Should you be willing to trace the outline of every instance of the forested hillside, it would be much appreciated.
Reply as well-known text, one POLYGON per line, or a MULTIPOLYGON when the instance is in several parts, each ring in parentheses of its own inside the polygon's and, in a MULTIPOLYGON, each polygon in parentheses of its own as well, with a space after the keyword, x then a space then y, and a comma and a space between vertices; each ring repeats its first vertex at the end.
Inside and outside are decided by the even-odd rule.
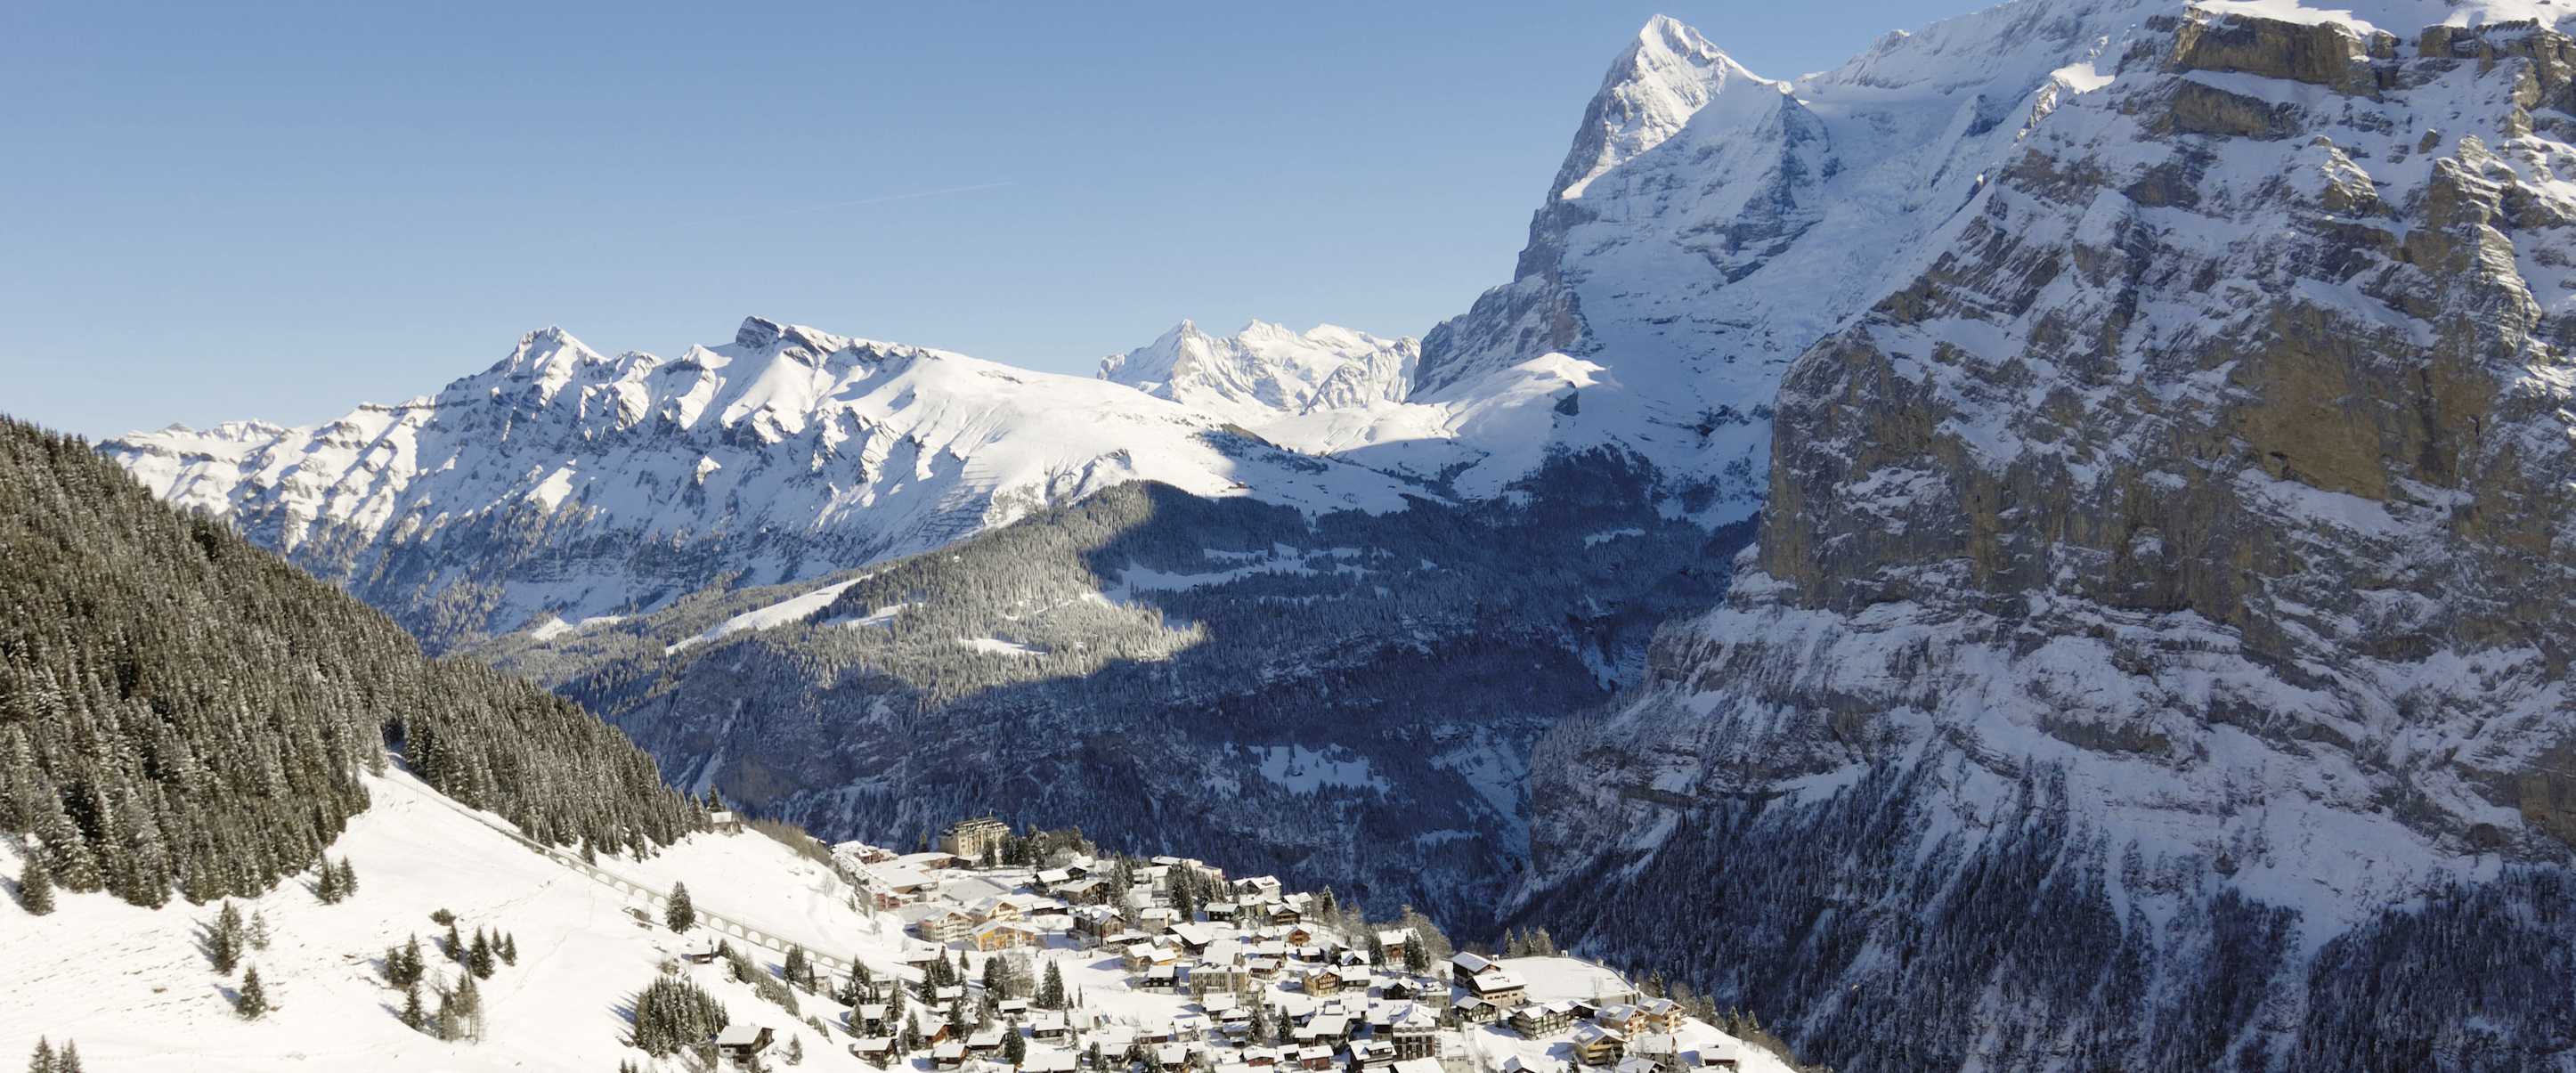
POLYGON ((107 889, 138 905, 254 894, 312 863, 367 800, 358 775, 394 747, 426 783, 461 802, 500 813, 543 842, 644 850, 702 825, 702 813, 662 783, 653 762, 617 731, 540 688, 468 661, 431 661, 385 616, 243 541, 220 521, 186 514, 158 501, 85 442, 0 417, 0 833, 32 835, 52 884, 74 890, 107 889))

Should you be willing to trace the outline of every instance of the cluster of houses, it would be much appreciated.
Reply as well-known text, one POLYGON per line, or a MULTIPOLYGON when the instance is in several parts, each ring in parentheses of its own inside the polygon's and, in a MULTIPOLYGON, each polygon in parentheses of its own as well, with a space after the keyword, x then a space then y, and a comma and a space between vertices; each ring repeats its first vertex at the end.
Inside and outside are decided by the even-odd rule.
POLYGON ((852 1054, 880 1068, 915 1059, 942 1073, 981 1063, 1015 1066, 1019 1073, 1074 1073, 1095 1049, 1114 1072, 1138 1063, 1155 1073, 1549 1073, 1586 1065, 1628 1073, 1734 1073, 1738 1059, 1683 1046, 1684 1011, 1669 999, 1643 997, 1622 982, 1585 998, 1532 1001, 1528 982, 1501 960, 1460 952, 1433 974, 1405 972, 1409 930, 1342 933, 1308 894, 1285 891, 1273 876, 1234 878, 1201 861, 1166 856, 1122 865, 1074 856, 1037 869, 975 867, 1009 830, 989 818, 952 826, 935 852, 904 855, 848 846, 873 905, 902 919, 913 942, 898 957, 905 971, 878 976, 847 1015, 852 1054), (981 985, 956 982, 898 1003, 894 988, 915 987, 935 961, 963 964, 1014 953, 1052 961, 1087 991, 1070 1009, 1038 1009, 1026 997, 997 1000, 973 1028, 948 1024, 952 1003, 982 1004, 981 985), (1168 898, 1179 869, 1192 889, 1218 892, 1185 912, 1168 898), (1500 1061, 1470 1038, 1482 1032, 1544 1045, 1515 1047, 1500 1061), (923 1049, 899 1051, 906 1016, 923 1049))

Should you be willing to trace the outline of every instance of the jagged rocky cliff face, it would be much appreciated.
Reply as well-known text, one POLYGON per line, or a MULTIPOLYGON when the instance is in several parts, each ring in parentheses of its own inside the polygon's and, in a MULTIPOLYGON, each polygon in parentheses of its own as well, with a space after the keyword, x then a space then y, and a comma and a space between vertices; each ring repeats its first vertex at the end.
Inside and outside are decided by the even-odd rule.
POLYGON ((1538 881, 1530 912, 1579 929, 1599 950, 1677 968, 1788 1027, 1803 1053, 1849 1070, 2576 1069, 2576 1014, 2559 985, 2575 951, 2568 874, 2576 719, 2563 680, 2576 641, 2570 569, 2576 253, 2576 47, 2548 7, 2383 3, 2356 14, 2274 4, 2029 1, 1897 39, 1822 81, 1888 87, 1862 73, 1994 42, 2055 41, 2057 64, 1987 106, 2016 129, 1959 210, 1903 256, 1905 279, 1794 361, 1778 396, 1763 527, 1722 608, 1659 635, 1646 688, 1604 716, 1560 727, 1535 758, 1538 881), (1697 909, 1647 908, 1648 892, 1694 898, 1697 909))

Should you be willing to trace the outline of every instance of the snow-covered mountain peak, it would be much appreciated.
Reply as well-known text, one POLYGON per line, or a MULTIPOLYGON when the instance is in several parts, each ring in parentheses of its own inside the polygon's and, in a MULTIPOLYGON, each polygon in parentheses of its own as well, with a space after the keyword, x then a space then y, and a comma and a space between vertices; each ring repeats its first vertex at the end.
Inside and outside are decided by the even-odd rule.
POLYGON ((766 354, 799 349, 817 358, 855 347, 882 347, 886 345, 825 332, 805 325, 785 324, 750 315, 738 328, 733 347, 741 352, 766 354))
POLYGON ((1590 180, 1650 150, 1682 130, 1699 111, 1730 90, 1777 95, 1785 91, 1785 84, 1762 79, 1741 65, 1692 28, 1668 16, 1656 15, 1641 29, 1634 44, 1612 65, 1585 116, 1583 131, 1554 184, 1555 197, 1578 198, 1590 180))
POLYGON ((583 366, 604 363, 610 360, 591 348, 561 327, 551 326, 523 334, 509 355, 491 367, 490 373, 539 379, 553 373, 574 371, 583 366))
POLYGON ((1302 333, 1284 325, 1253 319, 1231 336, 1211 336, 1187 318, 1144 347, 1102 359, 1098 378, 1127 385, 1152 395, 1196 407, 1240 423, 1256 424, 1313 409, 1401 401, 1408 393, 1420 343, 1412 338, 1388 339, 1328 324, 1302 333))
POLYGON ((1717 524, 1751 517, 1765 497, 1771 401, 1791 360, 1907 279, 1919 258, 2064 96, 2112 39, 2153 13, 2182 14, 2177 0, 2024 0, 1882 40, 1861 58, 1790 83, 1761 78, 1679 22, 1655 19, 1613 63, 1578 127, 1558 178, 1534 215, 1512 280, 1426 335, 1412 399, 1447 400, 1549 353, 1579 358, 1606 371, 1545 433, 1551 451, 1608 450, 1648 460, 1702 520, 1717 524))

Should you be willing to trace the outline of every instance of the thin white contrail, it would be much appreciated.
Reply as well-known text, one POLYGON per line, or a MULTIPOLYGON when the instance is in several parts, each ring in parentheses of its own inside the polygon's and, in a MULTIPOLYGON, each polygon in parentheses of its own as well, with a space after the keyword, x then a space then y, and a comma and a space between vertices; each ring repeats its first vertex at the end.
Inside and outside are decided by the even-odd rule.
POLYGON ((1012 181, 999 181, 944 188, 875 196, 866 198, 785 208, 732 216, 708 218, 691 221, 680 226, 720 222, 732 222, 786 215, 792 215, 967 193, 1014 186, 1012 181))

